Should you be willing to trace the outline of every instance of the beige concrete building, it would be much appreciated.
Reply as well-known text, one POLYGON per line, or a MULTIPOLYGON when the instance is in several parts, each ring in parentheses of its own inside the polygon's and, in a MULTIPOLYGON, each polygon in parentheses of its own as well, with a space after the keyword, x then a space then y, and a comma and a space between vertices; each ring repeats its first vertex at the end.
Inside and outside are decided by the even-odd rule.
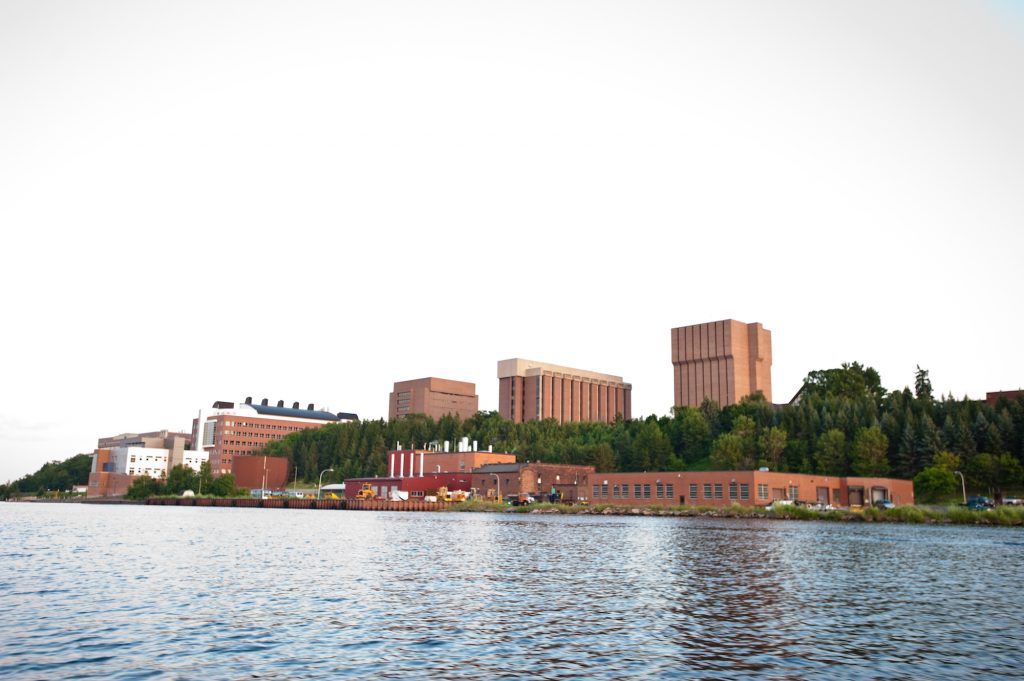
POLYGON ((475 391, 475 384, 432 377, 399 382, 395 382, 389 401, 389 421, 413 413, 425 414, 436 421, 445 415, 454 414, 463 420, 470 418, 478 411, 478 397, 475 391))
POLYGON ((772 401, 771 382, 771 332, 758 323, 744 323, 732 319, 671 329, 672 359, 674 374, 675 406, 699 406, 707 397, 724 406, 736 403, 743 397, 760 391, 768 401, 772 401))
POLYGON ((586 421, 614 422, 618 415, 627 420, 631 418, 631 385, 623 381, 622 377, 565 367, 524 359, 515 358, 498 361, 499 395, 499 412, 502 417, 517 422, 553 418, 560 423, 586 421))

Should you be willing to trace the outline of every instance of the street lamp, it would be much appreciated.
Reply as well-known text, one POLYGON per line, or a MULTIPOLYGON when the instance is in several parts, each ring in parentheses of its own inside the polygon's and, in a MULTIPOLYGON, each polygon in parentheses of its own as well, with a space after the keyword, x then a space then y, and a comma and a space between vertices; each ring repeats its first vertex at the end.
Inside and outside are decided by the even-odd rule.
POLYGON ((320 473, 318 484, 317 500, 319 500, 321 496, 322 480, 324 473, 329 472, 333 472, 334 469, 329 468, 324 470, 320 473))
POLYGON ((499 503, 501 503, 500 480, 499 476, 495 472, 490 474, 495 478, 497 487, 497 499, 499 503))
POLYGON ((954 475, 959 475, 961 478, 964 504, 968 503, 967 502, 965 483, 964 477, 961 471, 954 471, 954 475))

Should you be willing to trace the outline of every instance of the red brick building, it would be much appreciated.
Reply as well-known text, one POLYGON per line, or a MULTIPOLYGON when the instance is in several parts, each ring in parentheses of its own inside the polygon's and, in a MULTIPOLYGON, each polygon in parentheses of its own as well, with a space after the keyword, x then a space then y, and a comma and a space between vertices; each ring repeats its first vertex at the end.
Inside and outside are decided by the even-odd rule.
POLYGON ((528 494, 539 499, 548 497, 553 488, 563 501, 582 501, 587 499, 588 480, 595 474, 593 467, 532 462, 507 464, 492 464, 483 466, 472 472, 472 484, 479 495, 485 498, 511 497, 523 494, 528 494))
POLYGON ((661 472, 615 473, 596 472, 593 467, 536 463, 486 465, 473 472, 472 485, 482 497, 496 498, 499 492, 505 497, 524 493, 538 498, 547 497, 552 487, 567 501, 587 501, 591 503, 633 506, 728 506, 734 504, 745 506, 765 506, 777 499, 842 506, 860 506, 884 499, 899 505, 914 504, 913 481, 887 478, 842 477, 760 471, 661 472))
MULTIPOLYGON (((234 457, 258 454, 268 443, 280 440, 290 433, 311 428, 319 428, 332 423, 340 423, 359 420, 355 414, 341 412, 333 413, 324 409, 317 410, 312 403, 305 409, 300 409, 298 401, 289 408, 284 406, 284 401, 278 401, 276 406, 269 405, 267 399, 263 399, 260 404, 254 404, 249 397, 244 403, 236 405, 232 402, 216 401, 211 409, 200 410, 198 418, 193 420, 192 441, 203 448, 209 455, 211 470, 214 476, 232 472, 234 457), (200 421, 203 425, 201 436, 198 430, 200 421)), ((249 468, 243 468, 241 473, 247 476, 249 468)))
POLYGON ((478 412, 478 396, 475 389, 476 384, 431 377, 395 383, 389 401, 389 421, 414 413, 424 414, 436 421, 448 414, 457 415, 462 421, 471 417, 478 412))
POLYGON ((777 499, 845 506, 867 505, 878 500, 889 500, 899 505, 914 504, 913 481, 887 478, 844 477, 761 471, 708 471, 695 472, 595 473, 588 478, 588 497, 594 503, 633 505, 659 505, 728 506, 734 504, 746 506, 765 506, 777 499))
POLYGON ((672 362, 674 373, 674 405, 679 406, 699 406, 707 397, 723 406, 737 403, 741 398, 759 391, 770 403, 772 399, 771 376, 772 355, 771 344, 771 332, 758 323, 748 324, 730 319, 671 329, 672 362))
POLYGON ((387 498, 392 491, 398 491, 407 492, 410 499, 421 498, 425 496, 435 494, 440 487, 445 487, 450 491, 460 490, 469 492, 472 488, 472 477, 470 473, 457 473, 429 473, 422 476, 408 477, 389 477, 353 478, 345 480, 345 497, 351 499, 356 497, 362 488, 363 484, 369 484, 377 497, 387 498))
POLYGON ((588 421, 614 422, 619 417, 627 420, 631 418, 631 386, 620 377, 516 358, 498 362, 499 393, 499 412, 502 417, 517 423, 534 420, 552 418, 560 423, 588 421))

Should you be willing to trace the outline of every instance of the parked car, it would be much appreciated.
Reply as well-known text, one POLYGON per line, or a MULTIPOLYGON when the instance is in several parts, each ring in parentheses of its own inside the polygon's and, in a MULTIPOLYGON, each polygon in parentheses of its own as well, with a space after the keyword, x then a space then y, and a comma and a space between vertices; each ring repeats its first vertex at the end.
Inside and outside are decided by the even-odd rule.
POLYGON ((791 506, 795 505, 795 501, 788 499, 776 499, 769 503, 766 507, 767 510, 772 510, 781 509, 786 506, 791 506))
POLYGON ((971 510, 982 511, 994 508, 994 503, 990 498, 983 496, 969 496, 965 504, 961 505, 971 510))
POLYGON ((886 509, 892 509, 896 507, 894 503, 891 500, 885 499, 874 500, 873 504, 875 508, 886 509))
POLYGON ((1006 497, 1002 500, 1004 505, 1012 505, 1019 506, 1024 505, 1024 499, 1019 498, 1015 497, 1006 497))

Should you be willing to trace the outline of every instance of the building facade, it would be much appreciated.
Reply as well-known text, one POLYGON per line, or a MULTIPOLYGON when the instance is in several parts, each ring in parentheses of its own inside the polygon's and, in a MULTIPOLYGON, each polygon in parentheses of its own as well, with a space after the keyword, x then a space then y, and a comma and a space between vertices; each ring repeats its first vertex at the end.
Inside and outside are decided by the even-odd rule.
POLYGON ((346 498, 351 499, 357 498, 364 484, 368 484, 378 498, 388 498, 392 491, 407 492, 409 499, 421 499, 425 496, 434 495, 440 487, 445 487, 450 491, 471 491, 472 475, 467 473, 428 473, 422 476, 359 478, 346 479, 344 493, 346 498))
POLYGON ((698 407, 707 397, 723 406, 734 404, 747 395, 761 392, 767 401, 772 401, 771 380, 771 332, 758 323, 743 323, 732 319, 671 329, 672 360, 674 375, 674 405, 698 407))
POLYGON ((596 473, 588 477, 586 494, 591 503, 638 506, 656 505, 665 506, 689 505, 694 506, 766 506, 776 499, 841 506, 865 506, 880 500, 889 500, 898 505, 914 504, 912 480, 831 476, 761 471, 703 471, 693 472, 596 473))
POLYGON ((498 463, 515 463, 515 454, 473 451, 450 452, 423 450, 394 450, 388 454, 388 471, 390 477, 422 477, 428 473, 468 473, 481 466, 498 463))
POLYGON ((560 423, 588 421, 614 422, 619 417, 627 420, 631 418, 631 385, 624 382, 621 377, 565 367, 529 360, 514 358, 498 362, 499 396, 499 412, 502 417, 517 423, 533 420, 552 418, 560 423))
POLYGON ((431 377, 395 383, 389 401, 389 421, 414 413, 424 414, 436 421, 448 414, 455 414, 462 420, 468 419, 478 411, 478 396, 475 390, 475 384, 431 377))
POLYGON ((512 497, 522 494, 527 494, 539 499, 548 497, 554 491, 563 501, 574 502, 588 500, 589 481, 595 470, 592 466, 584 466, 526 462, 522 463, 485 465, 473 471, 472 484, 478 495, 485 498, 512 497))
POLYGON ((144 476, 163 481, 173 467, 183 465, 198 472, 203 462, 207 461, 207 453, 189 449, 192 438, 189 434, 172 432, 164 430, 138 434, 128 433, 110 437, 98 438, 98 448, 94 451, 87 492, 87 497, 123 496, 135 479, 144 476))
POLYGON ((284 401, 278 401, 276 406, 269 405, 267 399, 263 399, 260 404, 254 404, 250 397, 243 403, 237 404, 230 402, 216 401, 212 408, 200 410, 198 418, 193 420, 192 440, 208 453, 213 476, 232 473, 232 461, 237 456, 255 455, 271 442, 280 440, 290 433, 311 428, 318 428, 328 424, 358 421, 357 415, 343 412, 337 413, 315 409, 312 403, 305 409, 299 408, 299 403, 293 403, 291 408, 284 407, 284 401), (200 433, 198 423, 204 424, 200 433))

